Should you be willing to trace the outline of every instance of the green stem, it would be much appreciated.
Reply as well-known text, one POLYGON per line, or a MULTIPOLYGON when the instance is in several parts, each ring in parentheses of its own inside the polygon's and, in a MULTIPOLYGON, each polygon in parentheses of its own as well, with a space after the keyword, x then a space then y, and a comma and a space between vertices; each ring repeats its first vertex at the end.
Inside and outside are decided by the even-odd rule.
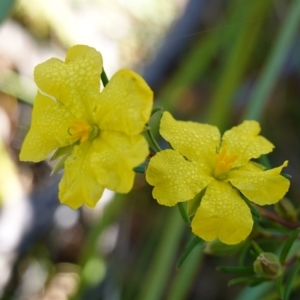
POLYGON ((101 80, 104 86, 105 87, 108 83, 109 81, 104 69, 103 67, 101 75, 101 80))

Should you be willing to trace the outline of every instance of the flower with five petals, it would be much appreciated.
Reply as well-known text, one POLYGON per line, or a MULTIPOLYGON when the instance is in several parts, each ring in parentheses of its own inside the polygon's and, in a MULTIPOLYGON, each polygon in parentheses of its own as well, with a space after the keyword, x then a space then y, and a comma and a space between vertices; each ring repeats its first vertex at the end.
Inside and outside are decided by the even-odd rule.
POLYGON ((218 238, 225 244, 236 244, 244 240, 251 232, 253 225, 251 212, 243 197, 258 205, 274 204, 284 196, 289 187, 289 180, 280 175, 282 168, 287 166, 287 162, 277 168, 266 170, 256 163, 249 161, 272 151, 274 146, 266 139, 259 135, 260 129, 259 123, 255 121, 245 121, 241 124, 225 132, 221 139, 219 129, 214 126, 192 122, 177 121, 166 111, 161 119, 160 130, 162 137, 170 143, 173 149, 164 150, 158 153, 151 159, 146 172, 146 178, 149 184, 154 186, 153 196, 161 205, 173 206, 180 202, 188 201, 188 213, 194 216, 191 223, 193 233, 207 241, 211 241, 218 238), (203 195, 200 203, 198 195, 203 195))
POLYGON ((36 67, 34 73, 35 81, 39 89, 34 104, 31 127, 22 147, 20 155, 20 160, 37 162, 46 158, 53 150, 58 149, 60 154, 67 152, 64 163, 65 172, 59 185, 59 198, 61 202, 75 209, 84 204, 93 208, 101 196, 105 188, 122 193, 126 193, 132 188, 135 174, 133 169, 144 161, 148 154, 148 145, 141 133, 149 119, 151 113, 153 98, 153 93, 143 79, 137 74, 129 70, 119 70, 111 79, 104 89, 100 93, 100 77, 102 70, 102 55, 93 48, 83 45, 76 45, 67 52, 65 62, 55 58, 50 59, 36 67))

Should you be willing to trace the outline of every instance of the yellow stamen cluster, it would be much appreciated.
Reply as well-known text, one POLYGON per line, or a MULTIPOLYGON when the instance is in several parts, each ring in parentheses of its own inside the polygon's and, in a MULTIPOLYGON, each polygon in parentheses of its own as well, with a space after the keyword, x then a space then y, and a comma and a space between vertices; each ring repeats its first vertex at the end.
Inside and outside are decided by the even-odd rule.
POLYGON ((227 150, 225 147, 221 149, 221 150, 216 156, 216 163, 214 171, 213 176, 218 179, 223 179, 226 177, 226 173, 231 169, 238 155, 237 154, 229 155, 227 154, 227 150))
POLYGON ((69 128, 69 133, 74 141, 76 140, 80 140, 81 144, 82 143, 86 142, 89 138, 90 132, 92 131, 92 127, 88 124, 82 120, 76 120, 69 128))

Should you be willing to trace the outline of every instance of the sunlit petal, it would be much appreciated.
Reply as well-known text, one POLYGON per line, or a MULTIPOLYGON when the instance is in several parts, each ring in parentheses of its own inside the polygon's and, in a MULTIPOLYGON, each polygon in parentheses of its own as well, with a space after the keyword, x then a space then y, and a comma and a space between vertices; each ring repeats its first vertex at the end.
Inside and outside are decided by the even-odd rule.
POLYGON ((99 137, 94 140, 95 151, 91 154, 91 164, 93 171, 96 175, 99 184, 107 188, 120 193, 126 193, 130 191, 133 185, 135 174, 133 168, 144 162, 149 152, 147 143, 145 139, 142 135, 129 136, 119 132, 101 131, 99 137))
POLYGON ((74 121, 74 116, 61 104, 56 102, 40 93, 38 93, 35 100, 32 116, 32 123, 29 131, 22 146, 20 156, 20 160, 37 162, 46 158, 51 152, 57 148, 72 144, 74 141, 68 133, 68 128, 74 121))
POLYGON ((72 153, 68 158, 65 163, 65 171, 61 181, 59 185, 59 196, 60 202, 69 206, 74 209, 78 208, 84 204, 89 207, 93 208, 101 197, 104 190, 104 187, 99 184, 91 168, 90 159, 92 153, 96 152, 92 144, 88 142, 75 147, 72 153))
POLYGON ((153 192, 153 196, 160 204, 168 206, 173 206, 179 202, 187 201, 194 198, 213 178, 203 173, 196 163, 188 161, 181 155, 177 152, 173 150, 165 150, 158 153, 153 157, 151 159, 146 172, 146 179, 149 184, 154 186, 153 192))
POLYGON ((188 121, 189 122, 175 120, 169 112, 164 112, 161 120, 160 129, 161 135, 171 144, 173 148, 191 161, 197 161, 198 165, 205 169, 207 173, 210 172, 214 165, 215 161, 216 150, 219 146, 220 142, 220 134, 218 128, 214 126, 188 121))
POLYGON ((236 170, 232 170, 229 174, 229 178, 228 179, 231 183, 234 186, 238 189, 250 200, 255 203, 260 205, 273 204, 279 201, 285 195, 289 188, 290 182, 288 179, 280 175, 283 168, 287 166, 288 162, 286 161, 279 167, 275 168, 265 171, 249 162, 247 165, 236 170))
POLYGON ((237 167, 241 166, 245 164, 252 158, 257 158, 272 151, 275 146, 262 136, 258 135, 260 131, 260 126, 258 122, 254 121, 244 121, 243 123, 225 132, 222 138, 222 142, 221 147, 226 148, 228 155, 233 155, 237 154, 237 158, 234 163, 232 167, 237 167))
POLYGON ((92 120, 92 113, 95 108, 97 99, 100 92, 100 75, 102 71, 102 55, 93 48, 83 45, 77 45, 69 49, 67 53, 65 62, 62 61, 56 58, 52 58, 43 63, 38 65, 35 69, 34 74, 35 81, 40 89, 42 91, 56 98, 60 102, 64 104, 77 118, 83 118, 87 120, 92 120))
POLYGON ((250 210, 244 201, 240 197, 237 191, 231 187, 229 183, 222 182, 215 180, 209 184, 203 197, 199 208, 192 221, 192 232, 207 241, 211 241, 218 238, 225 244, 236 244, 246 239, 252 230, 253 222, 250 210))
POLYGON ((143 131, 144 128, 149 119, 153 103, 153 93, 141 76, 129 70, 120 70, 112 77, 107 85, 101 93, 95 116, 95 120, 101 129, 123 132, 129 135, 135 135, 143 131))

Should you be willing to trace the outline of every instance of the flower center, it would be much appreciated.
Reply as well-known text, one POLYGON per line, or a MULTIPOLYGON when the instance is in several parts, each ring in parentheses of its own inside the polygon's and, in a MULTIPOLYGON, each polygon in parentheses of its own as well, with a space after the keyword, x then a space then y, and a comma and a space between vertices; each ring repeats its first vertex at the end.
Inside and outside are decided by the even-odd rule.
POLYGON ((81 120, 77 120, 70 126, 68 131, 74 141, 76 140, 80 140, 81 143, 83 143, 90 139, 90 140, 95 138, 98 134, 99 133, 99 129, 95 124, 93 127, 86 123, 85 121, 81 120))
POLYGON ((229 155, 227 154, 227 150, 225 147, 221 149, 221 150, 216 156, 216 163, 213 175, 216 179, 222 180, 226 178, 227 176, 227 172, 232 168, 233 164, 237 158, 238 156, 237 154, 229 155))

